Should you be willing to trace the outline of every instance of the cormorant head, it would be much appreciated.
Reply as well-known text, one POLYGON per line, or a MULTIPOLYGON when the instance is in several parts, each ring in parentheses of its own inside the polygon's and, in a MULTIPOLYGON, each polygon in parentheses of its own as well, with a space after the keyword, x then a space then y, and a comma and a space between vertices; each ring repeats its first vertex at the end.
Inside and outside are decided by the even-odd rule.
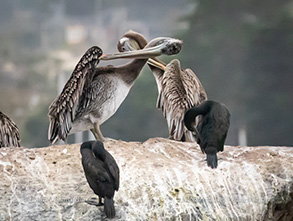
POLYGON ((92 150, 96 158, 98 158, 103 161, 104 161, 105 157, 105 151, 103 142, 99 141, 95 141, 92 146, 92 150))
POLYGON ((92 149, 92 145, 93 141, 89 141, 82 143, 82 144, 80 148, 80 152, 82 153, 82 150, 87 149, 92 149))
POLYGON ((188 130, 192 131, 196 131, 195 116, 192 109, 190 109, 185 113, 184 118, 184 123, 188 130))

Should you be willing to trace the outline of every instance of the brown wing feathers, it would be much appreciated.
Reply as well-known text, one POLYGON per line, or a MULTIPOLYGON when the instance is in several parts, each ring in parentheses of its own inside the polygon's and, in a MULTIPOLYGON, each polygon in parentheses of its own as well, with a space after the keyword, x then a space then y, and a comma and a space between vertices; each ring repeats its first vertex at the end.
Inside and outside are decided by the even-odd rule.
POLYGON ((186 93, 182 82, 181 75, 181 70, 173 64, 168 64, 166 67, 162 83, 163 102, 161 107, 163 114, 167 121, 169 126, 169 136, 176 140, 180 140, 183 134, 183 126, 181 125, 181 121, 180 116, 182 115, 181 110, 185 108, 185 104, 187 100, 186 98, 186 93))
POLYGON ((180 67, 180 62, 176 59, 175 59, 167 65, 165 71, 162 81, 162 87, 161 94, 159 94, 159 98, 160 102, 158 103, 168 123, 169 127, 169 134, 172 138, 176 140, 180 140, 185 132, 183 121, 184 115, 187 109, 191 108, 192 106, 200 104, 202 101, 207 99, 206 93, 199 80, 196 76, 190 69, 182 70, 180 67))
POLYGON ((19 147, 20 145, 20 136, 18 131, 18 127, 16 125, 10 118, 0 111, 0 147, 4 147, 13 146, 19 147))
POLYGON ((59 139, 65 140, 71 128, 72 122, 74 121, 76 112, 79 106, 81 96, 83 92, 84 86, 90 79, 92 77, 91 72, 92 74, 94 68, 99 62, 99 58, 103 53, 101 49, 97 46, 93 46, 85 53, 76 66, 71 76, 65 85, 61 93, 52 103, 49 108, 49 116, 50 124, 48 134, 48 138, 52 144, 59 139))

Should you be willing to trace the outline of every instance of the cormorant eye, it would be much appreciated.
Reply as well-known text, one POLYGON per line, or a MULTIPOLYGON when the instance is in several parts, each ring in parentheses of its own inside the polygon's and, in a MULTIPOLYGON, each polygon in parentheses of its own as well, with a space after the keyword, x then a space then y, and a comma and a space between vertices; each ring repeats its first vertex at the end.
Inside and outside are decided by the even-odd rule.
POLYGON ((124 51, 127 49, 125 48, 127 47, 123 46, 120 48, 124 51))

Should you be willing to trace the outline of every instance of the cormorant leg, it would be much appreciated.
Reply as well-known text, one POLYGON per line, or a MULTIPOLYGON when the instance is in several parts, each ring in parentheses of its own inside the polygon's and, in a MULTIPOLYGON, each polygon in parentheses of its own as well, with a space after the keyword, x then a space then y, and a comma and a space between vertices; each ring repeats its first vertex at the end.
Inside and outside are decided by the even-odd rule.
POLYGON ((104 204, 102 202, 102 197, 99 196, 99 201, 98 206, 103 206, 104 204))
POLYGON ((99 206, 103 206, 104 204, 102 202, 102 197, 99 196, 99 201, 97 204, 96 198, 91 198, 91 199, 84 201, 90 205, 99 206))

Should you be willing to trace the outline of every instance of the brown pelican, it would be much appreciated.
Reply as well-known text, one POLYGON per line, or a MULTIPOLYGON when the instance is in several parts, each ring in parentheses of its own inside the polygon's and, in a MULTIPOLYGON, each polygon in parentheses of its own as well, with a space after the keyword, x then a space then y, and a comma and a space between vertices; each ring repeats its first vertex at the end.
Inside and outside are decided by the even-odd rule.
POLYGON ((207 164, 212 168, 216 168, 218 164, 217 161, 217 152, 223 151, 224 147, 225 140, 227 135, 230 123, 230 113, 225 105, 214 101, 209 100, 202 103, 198 106, 193 107, 186 112, 184 119, 185 126, 191 131, 195 132, 195 135, 197 139, 197 142, 200 146, 202 152, 207 154, 207 164), (195 118, 200 115, 202 115, 202 119, 199 123, 195 122, 195 118))
POLYGON ((83 143, 80 148, 80 150, 82 157, 82 164, 88 184, 94 192, 96 194, 99 196, 99 203, 89 201, 88 203, 99 206, 103 205, 102 198, 104 198, 104 212, 108 218, 113 218, 115 215, 115 209, 113 199, 115 191, 118 191, 119 187, 119 180, 120 174, 118 165, 113 157, 108 151, 104 149, 104 144, 100 141, 89 141, 83 143))
MULTIPOLYGON (((60 95, 53 101, 49 108, 49 118, 50 122, 48 136, 51 143, 55 143, 59 139, 65 140, 68 134, 91 129, 96 139, 101 140, 105 140, 99 128, 100 125, 113 115, 126 97, 130 89, 133 85, 141 70, 149 57, 154 57, 163 54, 172 55, 180 52, 182 41, 171 38, 161 37, 151 40, 144 50, 110 54, 102 56, 102 50, 98 47, 94 46, 88 50, 78 63, 60 95), (101 67, 95 68, 100 60, 110 60, 119 58, 136 58, 133 61, 121 66, 116 67, 112 66, 101 67)), ((134 39, 140 47, 144 47, 147 43, 143 37, 137 33, 126 33, 122 38, 134 39)))
POLYGON ((14 122, 6 115, 0 111, 0 148, 3 147, 7 147, 11 146, 20 147, 20 137, 19 133, 18 128, 14 122))
POLYGON ((157 64, 155 60, 150 60, 149 65, 152 70, 156 80, 158 87, 159 95, 158 93, 157 107, 161 109, 165 118, 166 118, 169 132, 169 138, 180 141, 194 141, 194 137, 193 137, 191 132, 186 129, 183 121, 185 112, 193 106, 198 105, 207 99, 207 95, 201 83, 195 74, 191 69, 187 69, 183 70, 178 59, 174 59, 169 63, 165 67, 164 72, 155 66, 157 64))
MULTIPOLYGON (((182 70, 179 60, 175 59, 173 60, 167 65, 157 59, 149 59, 148 64, 151 69, 156 80, 158 91, 157 108, 161 109, 167 121, 170 139, 185 141, 195 141, 190 131, 185 128, 183 120, 185 112, 190 108, 201 103, 207 99, 207 95, 201 83, 195 74, 191 69, 182 70)), ((134 42, 136 40, 124 37, 119 41, 124 44, 120 48, 125 51, 131 51, 141 49, 140 45, 134 42)))

